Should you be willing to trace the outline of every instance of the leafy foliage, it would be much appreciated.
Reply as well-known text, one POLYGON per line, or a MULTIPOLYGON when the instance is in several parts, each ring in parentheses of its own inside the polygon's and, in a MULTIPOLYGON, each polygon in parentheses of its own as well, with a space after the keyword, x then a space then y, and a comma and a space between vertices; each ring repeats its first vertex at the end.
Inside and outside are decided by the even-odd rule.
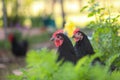
MULTIPOLYGON (((90 0, 88 3, 88 5, 87 5, 80 10, 83 11, 86 9, 87 9, 89 13, 88 16, 89 17, 94 17, 95 19, 95 21, 91 21, 89 25, 87 26, 94 30, 92 41, 94 48, 96 52, 100 52, 103 55, 101 59, 104 61, 108 59, 110 57, 116 54, 120 54, 120 36, 118 36, 118 30, 120 30, 120 25, 118 24, 118 20, 120 15, 115 16, 111 16, 110 10, 106 11, 105 8, 101 7, 100 7, 99 3, 94 0, 90 0), (108 12, 108 15, 105 14, 105 12, 108 12)), ((118 65, 119 63, 118 59, 117 62, 115 61, 118 65)))
MULTIPOLYGON (((11 80, 42 80, 118 80, 120 75, 120 72, 118 71, 112 71, 114 72, 109 71, 109 65, 103 66, 105 65, 101 65, 98 63, 94 64, 96 65, 91 65, 91 61, 96 57, 97 57, 96 55, 90 56, 92 57, 87 56, 78 61, 79 62, 75 65, 69 62, 64 62, 66 63, 61 64, 61 60, 60 62, 56 62, 57 56, 57 55, 54 50, 51 51, 47 49, 42 49, 38 51, 36 51, 32 50, 28 52, 27 59, 26 58, 27 64, 26 68, 22 69, 20 69, 22 72, 21 76, 20 74, 19 76, 14 74, 9 76, 8 79, 11 80)), ((114 61, 117 55, 112 57, 111 56, 109 63, 111 60, 114 61)))

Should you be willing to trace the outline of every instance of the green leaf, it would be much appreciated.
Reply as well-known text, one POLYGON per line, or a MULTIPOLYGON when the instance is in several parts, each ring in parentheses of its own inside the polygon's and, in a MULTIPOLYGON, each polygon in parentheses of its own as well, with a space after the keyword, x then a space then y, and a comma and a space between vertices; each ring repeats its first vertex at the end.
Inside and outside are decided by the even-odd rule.
POLYGON ((94 15, 94 13, 90 13, 89 12, 88 17, 93 17, 94 15))
POLYGON ((99 13, 102 13, 100 12, 106 8, 100 8, 96 11, 99 13))
POLYGON ((89 6, 85 6, 79 11, 82 12, 89 6))

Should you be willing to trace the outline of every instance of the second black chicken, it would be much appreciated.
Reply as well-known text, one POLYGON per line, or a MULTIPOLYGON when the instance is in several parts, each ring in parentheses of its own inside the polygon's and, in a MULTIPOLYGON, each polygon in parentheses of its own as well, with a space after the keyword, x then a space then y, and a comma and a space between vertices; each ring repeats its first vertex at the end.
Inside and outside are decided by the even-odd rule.
POLYGON ((16 36, 12 33, 8 35, 8 39, 11 44, 11 50, 14 56, 19 57, 25 57, 28 50, 28 41, 26 40, 19 41, 16 36))
MULTIPOLYGON (((77 57, 78 60, 87 55, 91 55, 94 54, 94 51, 92 46, 86 34, 85 34, 81 31, 80 30, 78 27, 75 31, 74 29, 73 36, 73 37, 76 43, 75 42, 75 46, 74 46, 77 57)), ((99 59, 101 58, 98 57, 96 58, 92 61, 92 64, 96 64, 94 63, 98 62, 103 65, 105 64, 99 59)))

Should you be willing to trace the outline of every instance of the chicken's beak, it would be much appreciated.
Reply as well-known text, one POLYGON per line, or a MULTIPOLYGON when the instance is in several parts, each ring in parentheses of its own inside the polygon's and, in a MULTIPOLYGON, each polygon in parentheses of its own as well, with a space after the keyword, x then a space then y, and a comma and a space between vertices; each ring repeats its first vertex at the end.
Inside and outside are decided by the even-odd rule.
POLYGON ((51 39, 50 37, 50 41, 54 41, 54 40, 53 36, 51 39))
POLYGON ((75 38, 74 34, 72 37, 73 38, 75 38))

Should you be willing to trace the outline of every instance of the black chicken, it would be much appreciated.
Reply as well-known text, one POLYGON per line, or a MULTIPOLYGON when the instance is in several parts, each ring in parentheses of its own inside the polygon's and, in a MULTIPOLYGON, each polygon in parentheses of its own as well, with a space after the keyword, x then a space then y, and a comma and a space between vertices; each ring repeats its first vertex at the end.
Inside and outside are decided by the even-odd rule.
MULTIPOLYGON (((92 46, 87 36, 87 35, 80 31, 79 27, 78 29, 76 29, 73 33, 73 37, 75 41, 76 42, 74 47, 77 57, 78 60, 87 55, 91 55, 94 54, 94 51, 92 46)), ((97 62, 101 63, 99 64, 105 65, 100 59, 98 56, 97 58, 95 58, 92 62, 92 64, 95 64, 97 62)))
POLYGON ((79 59, 80 58, 81 58, 87 55, 95 54, 94 53, 94 51, 90 42, 87 36, 86 37, 86 33, 85 35, 84 33, 79 30, 81 29, 76 29, 73 33, 73 37, 75 41, 76 42, 74 47, 77 55, 79 59))
POLYGON ((18 41, 14 34, 13 35, 12 33, 8 35, 8 38, 11 44, 11 50, 13 54, 17 57, 25 57, 28 49, 28 42, 25 40, 24 40, 21 42, 18 41))
POLYGON ((57 62, 58 61, 63 59, 63 62, 68 61, 69 61, 75 64, 76 62, 76 57, 73 45, 72 44, 68 37, 64 34, 63 35, 63 31, 61 30, 59 30, 55 32, 52 37, 51 40, 55 42, 53 43, 57 46, 55 47, 58 47, 58 54, 59 54, 57 62))

